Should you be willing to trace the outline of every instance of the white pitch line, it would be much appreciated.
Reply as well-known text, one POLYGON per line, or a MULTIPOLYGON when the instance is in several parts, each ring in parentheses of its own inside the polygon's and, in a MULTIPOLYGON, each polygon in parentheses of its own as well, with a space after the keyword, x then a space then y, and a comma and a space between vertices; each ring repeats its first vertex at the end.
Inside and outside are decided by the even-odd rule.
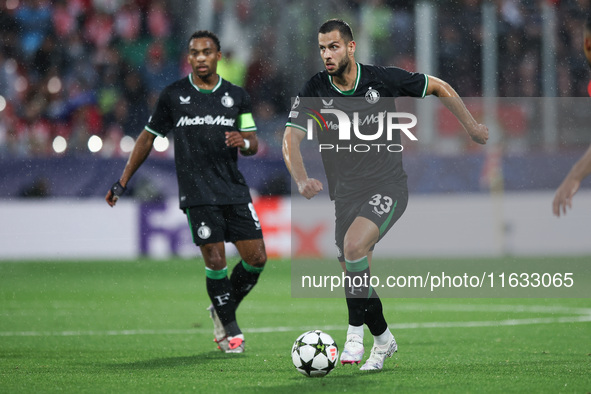
POLYGON ((162 329, 158 330, 152 329, 137 329, 135 330, 107 330, 103 331, 93 330, 67 331, 22 331, 0 332, 0 337, 34 337, 57 336, 62 336, 66 337, 71 336, 121 336, 144 335, 159 335, 180 334, 184 335, 189 334, 194 334, 210 332, 212 329, 162 329))
MULTIPOLYGON (((439 322, 405 323, 391 324, 389 328, 397 330, 428 328, 459 328, 482 327, 514 326, 523 325, 552 324, 591 322, 591 314, 567 317, 534 318, 480 321, 456 322, 439 322)), ((197 329, 148 329, 126 330, 112 330, 98 331, 94 330, 82 331, 14 331, 0 332, 0 337, 36 337, 59 336, 65 337, 72 336, 124 336, 147 335, 184 335, 203 334, 212 332, 210 328, 201 328, 197 329)), ((243 331, 246 333, 302 332, 308 331, 311 327, 285 327, 270 327, 248 328, 243 331)), ((323 326, 322 330, 341 330, 347 327, 343 325, 336 325, 332 326, 323 326)))
POLYGON ((392 306, 393 310, 402 311, 400 310, 417 311, 425 310, 432 311, 443 311, 466 312, 495 312, 518 313, 530 312, 531 313, 562 314, 591 315, 591 308, 583 308, 559 306, 522 305, 509 305, 461 304, 430 304, 405 303, 398 305, 392 306))

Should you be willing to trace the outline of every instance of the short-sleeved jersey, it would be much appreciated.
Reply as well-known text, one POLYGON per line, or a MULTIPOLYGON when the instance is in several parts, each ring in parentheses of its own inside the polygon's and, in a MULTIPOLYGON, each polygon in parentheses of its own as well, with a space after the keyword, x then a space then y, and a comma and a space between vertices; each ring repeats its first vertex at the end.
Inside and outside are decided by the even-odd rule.
MULTIPOLYGON (((300 97, 303 104, 307 97, 327 98, 319 102, 323 108, 346 107, 342 112, 348 112, 350 119, 354 119, 351 112, 362 106, 360 119, 376 118, 367 111, 382 98, 393 98, 404 96, 417 97, 425 97, 429 78, 424 74, 409 72, 399 68, 364 65, 357 63, 357 74, 354 90, 343 92, 333 83, 332 78, 326 71, 320 72, 310 79, 299 93, 288 119, 287 125, 307 132, 307 122, 309 117, 303 116, 302 112, 306 112, 303 105, 298 108, 300 97), (329 98, 340 98, 333 101, 329 98), (354 98, 347 102, 347 98, 354 98)), ((326 131, 316 133, 319 144, 338 146, 342 149, 321 150, 322 160, 327 178, 330 198, 334 199, 359 197, 374 185, 398 182, 407 178, 402 165, 402 152, 389 152, 384 149, 372 149, 367 152, 348 151, 339 137, 338 130, 330 130, 330 126, 326 131)), ((371 144, 385 145, 401 143, 400 130, 395 129, 390 140, 385 133, 371 144)), ((387 111, 396 112, 393 99, 389 99, 387 108, 375 106, 377 113, 387 111)), ((323 118, 328 122, 332 119, 333 125, 337 116, 324 114, 323 118)), ((370 144, 366 141, 356 140, 353 132, 350 141, 344 141, 353 144, 357 142, 370 144)), ((313 111, 316 115, 320 113, 313 111)))
POLYGON ((248 132, 256 131, 256 126, 253 119, 250 99, 245 90, 219 77, 219 82, 211 91, 200 89, 194 84, 191 75, 179 80, 166 87, 160 95, 154 112, 145 128, 149 132, 162 137, 173 132, 174 138, 175 162, 178 182, 180 205, 181 209, 191 206, 241 204, 250 202, 249 189, 243 176, 237 168, 238 149, 225 146, 225 132, 233 131, 248 132))

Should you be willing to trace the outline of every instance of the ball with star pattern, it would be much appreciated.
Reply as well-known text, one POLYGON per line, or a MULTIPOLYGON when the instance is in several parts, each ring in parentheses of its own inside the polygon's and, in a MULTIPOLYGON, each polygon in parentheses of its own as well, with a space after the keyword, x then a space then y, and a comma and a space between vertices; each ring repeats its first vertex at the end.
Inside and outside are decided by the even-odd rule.
POLYGON ((304 375, 310 377, 319 377, 326 376, 335 366, 338 359, 338 346, 330 335, 320 330, 311 330, 300 335, 295 341, 293 345, 291 354, 293 363, 297 370, 304 375))

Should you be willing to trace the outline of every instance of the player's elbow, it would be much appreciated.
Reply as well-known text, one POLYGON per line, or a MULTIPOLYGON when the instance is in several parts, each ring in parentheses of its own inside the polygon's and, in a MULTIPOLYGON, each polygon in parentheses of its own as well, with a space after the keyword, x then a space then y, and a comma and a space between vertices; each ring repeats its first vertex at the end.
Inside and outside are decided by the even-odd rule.
POLYGON ((284 133, 284 134, 282 142, 282 152, 284 159, 288 159, 289 158, 290 144, 290 136, 291 132, 289 128, 287 128, 284 133))
POLYGON ((294 131, 293 127, 287 127, 285 130, 282 143, 282 148, 284 152, 288 151, 293 148, 298 148, 303 138, 304 133, 294 131))
POLYGON ((455 92, 451 85, 445 81, 437 77, 429 76, 429 83, 427 91, 427 95, 433 95, 439 97, 453 97, 455 92))

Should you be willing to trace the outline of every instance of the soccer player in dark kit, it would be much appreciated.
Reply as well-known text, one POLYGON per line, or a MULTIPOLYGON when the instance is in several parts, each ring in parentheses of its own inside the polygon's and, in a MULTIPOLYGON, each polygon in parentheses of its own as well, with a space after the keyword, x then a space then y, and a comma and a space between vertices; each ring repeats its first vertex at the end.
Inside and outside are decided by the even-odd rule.
POLYGON ((243 89, 224 80, 216 73, 218 62, 222 56, 219 39, 210 31, 197 31, 189 39, 188 61, 192 68, 192 73, 166 87, 161 93, 153 114, 138 139, 120 178, 107 193, 106 202, 113 207, 124 192, 130 179, 149 155, 156 137, 174 133, 175 162, 179 189, 180 207, 186 214, 195 244, 200 248, 205 263, 207 291, 212 303, 208 309, 213 320, 215 341, 220 349, 227 353, 242 353, 244 349, 244 337, 236 321, 236 308, 255 285, 267 259, 260 223, 252 203, 247 184, 237 167, 238 152, 246 156, 256 154, 258 147, 255 123, 252 116, 250 98, 243 89), (234 243, 241 258, 228 279, 224 240, 234 243))
MULTIPOLYGON (((348 279, 345 290, 349 319, 346 341, 341 356, 341 364, 360 363, 365 352, 363 341, 365 323, 373 336, 372 351, 360 370, 382 370, 385 359, 397 351, 397 344, 388 327, 377 292, 365 281, 356 279, 369 277, 371 258, 374 247, 401 216, 406 208, 408 197, 406 174, 402 168, 401 150, 385 148, 391 146, 401 146, 400 129, 387 136, 385 132, 375 144, 368 144, 368 133, 362 138, 357 135, 362 127, 361 115, 347 125, 346 141, 340 141, 342 115, 338 120, 339 128, 316 132, 328 185, 329 197, 335 201, 335 239, 338 250, 338 257, 348 279), (323 149, 343 142, 361 142, 357 145, 344 145, 336 149, 323 149), (360 147, 357 151, 352 151, 351 146, 360 147), (355 128, 356 134, 350 132, 349 128, 355 128)), ((309 199, 323 190, 323 185, 319 180, 308 177, 299 146, 308 133, 307 122, 304 100, 313 97, 322 98, 323 111, 326 117, 345 111, 326 110, 326 108, 350 107, 351 101, 358 100, 367 108, 389 98, 404 96, 421 97, 432 94, 445 99, 441 101, 458 119, 474 142, 485 144, 488 138, 488 127, 476 122, 452 87, 440 79, 424 74, 409 72, 399 68, 364 65, 356 62, 354 55, 356 46, 350 26, 342 20, 333 19, 324 23, 319 30, 318 39, 320 54, 326 69, 311 78, 299 93, 292 107, 284 134, 283 147, 284 159, 301 195, 309 199)), ((381 110, 375 118, 385 115, 381 110)), ((387 111, 396 111, 393 105, 387 111)))
MULTIPOLYGON (((572 200, 579 188, 581 183, 591 172, 591 145, 572 167, 557 190, 552 205, 553 214, 558 217, 566 214, 567 208, 572 208, 572 200)), ((591 14, 589 14, 586 20, 583 30, 583 51, 591 68, 591 14)), ((591 96, 591 80, 588 86, 589 95, 591 96)))

